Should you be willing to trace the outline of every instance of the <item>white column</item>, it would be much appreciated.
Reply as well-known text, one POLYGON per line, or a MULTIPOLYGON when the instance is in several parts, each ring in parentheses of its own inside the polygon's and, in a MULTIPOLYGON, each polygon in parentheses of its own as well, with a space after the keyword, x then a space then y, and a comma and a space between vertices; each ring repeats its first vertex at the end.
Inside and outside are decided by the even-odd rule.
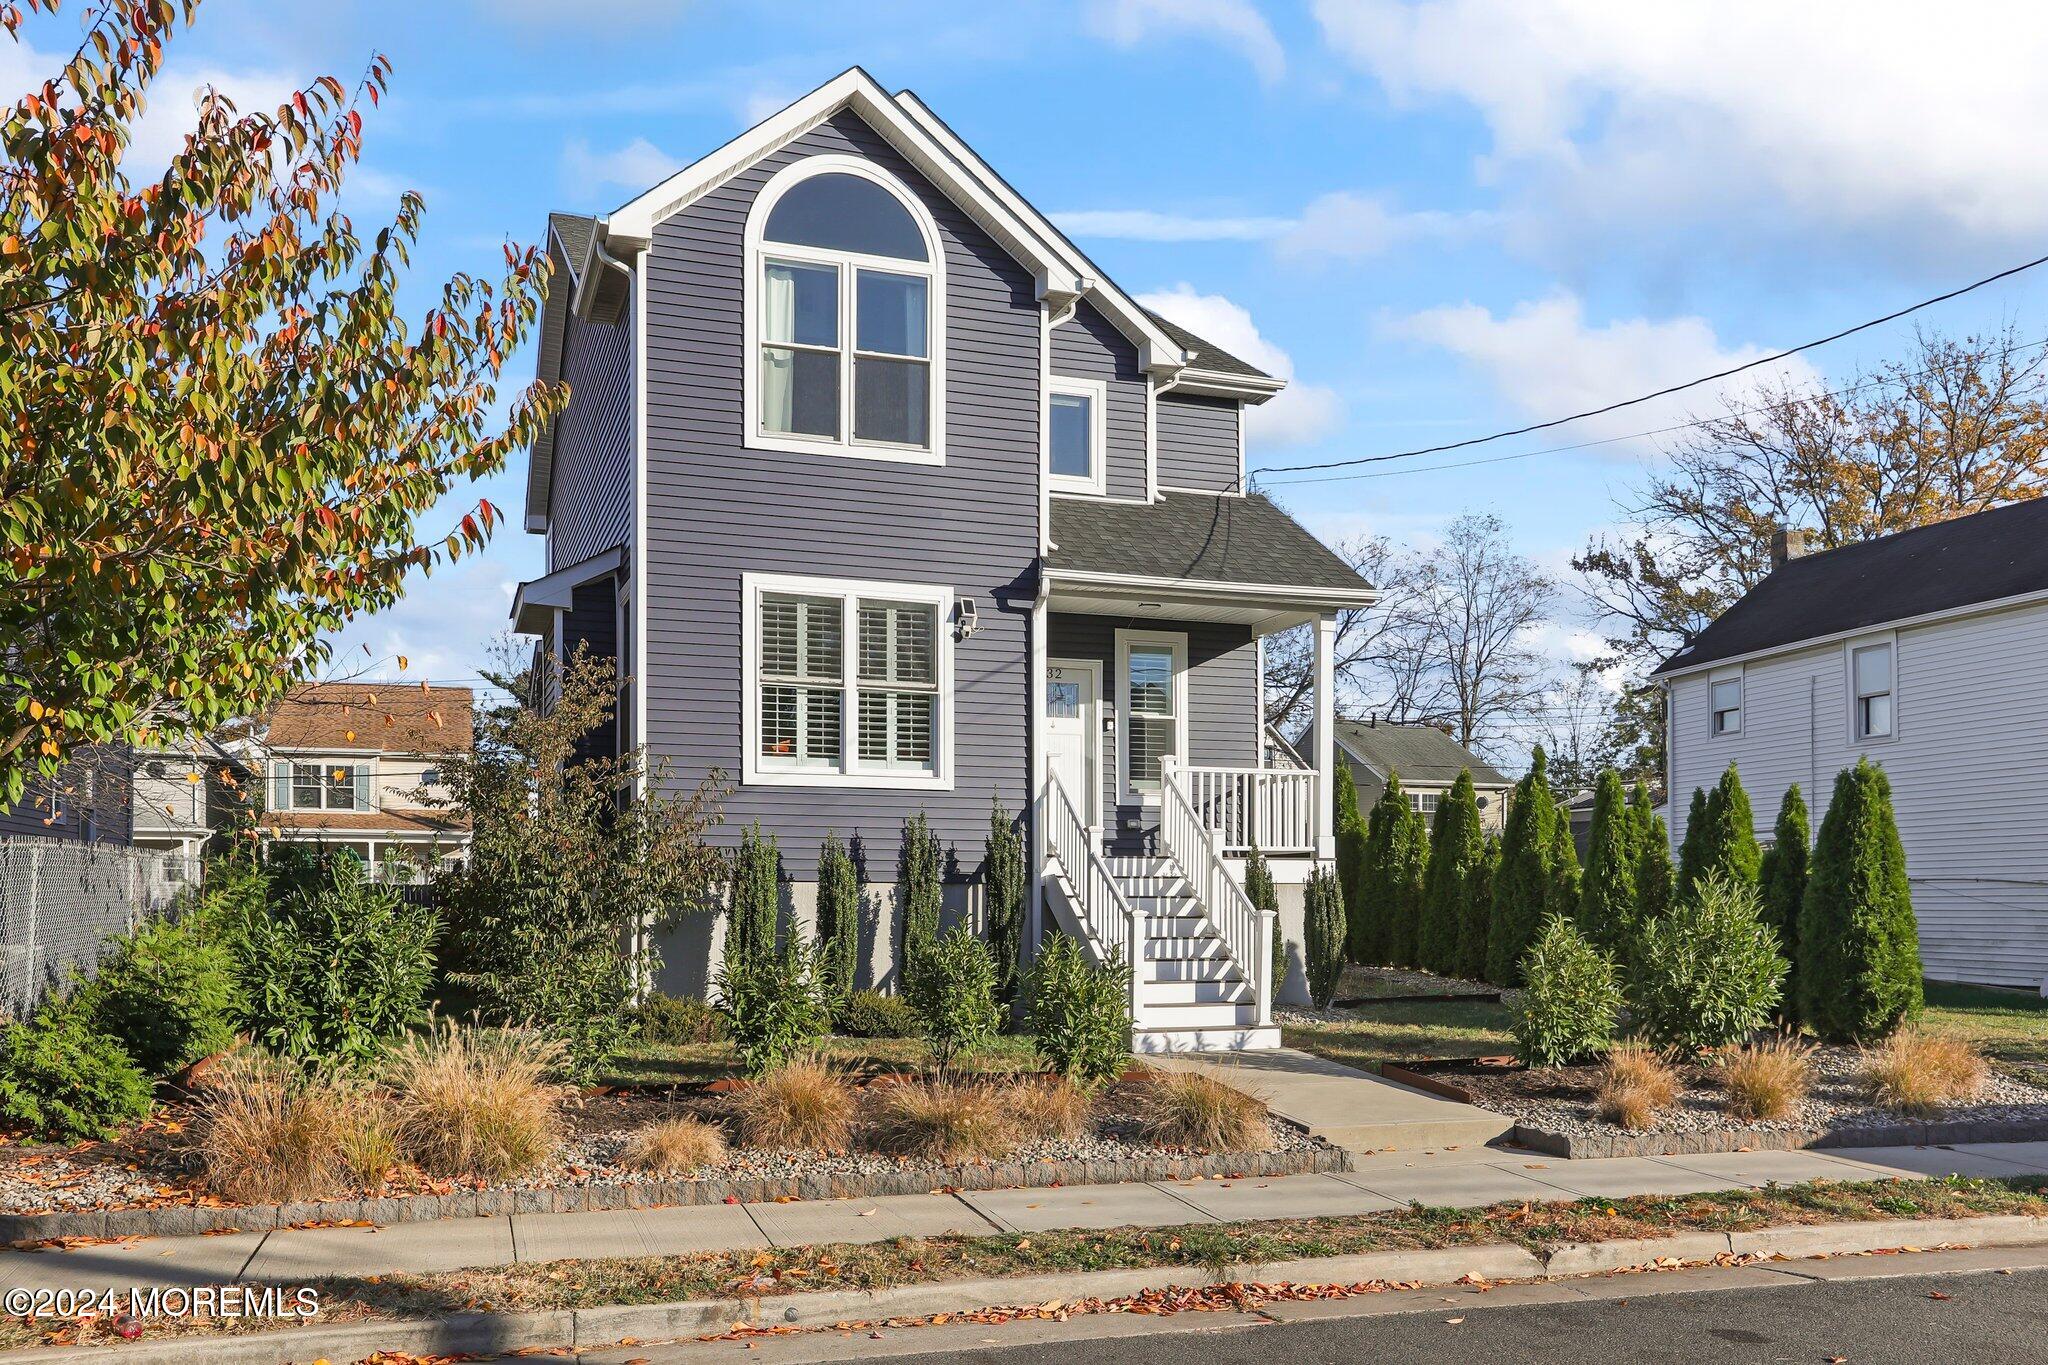
POLYGON ((1048 767, 1044 738, 1047 676, 1048 585, 1041 565, 1038 589, 1027 624, 1028 638, 1027 665, 1029 676, 1027 695, 1030 718, 1027 730, 1029 788, 1026 800, 1027 853, 1030 875, 1027 923, 1025 934, 1027 957, 1035 959, 1043 933, 1043 874, 1046 834, 1044 799, 1048 767))
POLYGON ((1313 764, 1318 775, 1316 848, 1318 859, 1334 858, 1334 764, 1336 748, 1334 743, 1335 693, 1334 662, 1337 619, 1335 613, 1325 613, 1315 622, 1315 707, 1313 764))

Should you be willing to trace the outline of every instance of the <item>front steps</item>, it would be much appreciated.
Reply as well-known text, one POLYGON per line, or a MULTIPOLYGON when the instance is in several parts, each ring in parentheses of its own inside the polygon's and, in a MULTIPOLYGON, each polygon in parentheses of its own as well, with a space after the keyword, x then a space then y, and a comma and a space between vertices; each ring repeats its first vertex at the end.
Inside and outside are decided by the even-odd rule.
POLYGON ((1280 1046, 1278 1026, 1257 1026, 1257 1009, 1251 980, 1217 935, 1185 879, 1170 859, 1155 857, 1111 857, 1105 860, 1129 905, 1144 921, 1143 963, 1138 964, 1137 994, 1143 1017, 1131 1036, 1133 1052, 1148 1054, 1264 1049, 1280 1046))

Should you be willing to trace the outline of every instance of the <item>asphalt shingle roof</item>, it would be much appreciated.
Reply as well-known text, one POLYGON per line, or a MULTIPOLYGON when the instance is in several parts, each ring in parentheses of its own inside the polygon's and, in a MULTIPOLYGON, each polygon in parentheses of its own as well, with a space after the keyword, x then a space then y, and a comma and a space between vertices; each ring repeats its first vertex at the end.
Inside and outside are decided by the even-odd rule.
POLYGON ((1270 378, 1268 374, 1155 312, 1147 310, 1150 317, 1182 348, 1194 354, 1193 367, 1200 370, 1255 377, 1270 378))
POLYGON ((580 267, 588 250, 589 243, 596 226, 596 219, 589 216, 555 212, 549 214, 550 225, 562 241, 572 270, 580 267))
POLYGON ((1912 618, 2048 589, 2048 498, 2026 501, 1836 549, 1793 558, 1742 597, 1689 644, 1666 660, 1658 672, 1684 669, 1912 618))
POLYGON ((1381 773, 1391 771, 1408 780, 1448 783, 1454 781, 1461 770, 1470 770, 1474 783, 1481 786, 1511 786, 1513 781, 1463 747, 1444 732, 1432 726, 1373 724, 1339 719, 1333 729, 1341 743, 1381 773))
POLYGON ((469 687, 411 685, 392 682, 318 683, 294 689, 264 716, 266 745, 279 750, 368 750, 429 755, 467 752, 473 745, 473 693, 469 687))
POLYGON ((1054 547, 1047 561, 1051 569, 1123 574, 1132 576, 1359 591, 1371 587, 1340 557, 1261 494, 1243 496, 1166 492, 1153 504, 1054 497, 1050 514, 1054 547))

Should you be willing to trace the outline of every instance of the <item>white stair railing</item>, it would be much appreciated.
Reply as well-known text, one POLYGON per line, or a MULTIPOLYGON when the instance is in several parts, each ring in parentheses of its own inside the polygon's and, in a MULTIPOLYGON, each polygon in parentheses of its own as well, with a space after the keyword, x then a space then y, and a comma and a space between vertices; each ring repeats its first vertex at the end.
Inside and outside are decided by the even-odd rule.
POLYGON ((1071 891, 1076 913, 1105 961, 1111 952, 1120 950, 1130 973, 1130 1015, 1133 1029, 1141 1027, 1139 982, 1147 967, 1143 955, 1143 927, 1097 848, 1091 832, 1056 774, 1049 774, 1046 787, 1047 853, 1053 858, 1071 891))
POLYGON ((1253 983, 1257 1025, 1262 1027, 1271 1023, 1273 913, 1256 908, 1226 867, 1213 834, 1199 815, 1183 784, 1184 769, 1171 757, 1162 761, 1162 793, 1160 835, 1162 844, 1189 882, 1202 909, 1247 980, 1253 983))
POLYGON ((1180 767, 1189 803, 1224 855, 1242 855, 1255 846, 1267 854, 1314 854, 1317 843, 1317 775, 1314 771, 1216 767, 1180 767))

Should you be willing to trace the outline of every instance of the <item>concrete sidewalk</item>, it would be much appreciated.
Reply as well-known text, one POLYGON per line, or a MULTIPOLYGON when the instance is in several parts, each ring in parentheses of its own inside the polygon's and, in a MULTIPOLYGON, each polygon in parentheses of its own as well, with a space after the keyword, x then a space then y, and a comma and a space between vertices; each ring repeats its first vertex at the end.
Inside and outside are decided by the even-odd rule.
POLYGON ((1931 1148, 1842 1149, 1568 1161, 1517 1150, 1488 1147, 1359 1156, 1355 1171, 1270 1178, 997 1190, 776 1204, 726 1205, 446 1220, 367 1228, 292 1229, 87 1246, 68 1252, 0 1252, 0 1287, 40 1288, 193 1286, 255 1279, 298 1283, 314 1277, 419 1273, 569 1259, 656 1256, 721 1250, 885 1241, 894 1237, 1214 1223, 1366 1213, 1417 1204, 1464 1209, 1509 1201, 1555 1202, 1594 1196, 1671 1195, 1777 1184, 1932 1176, 2048 1175, 2048 1141, 1931 1148))
POLYGON ((1203 1073, 1263 1100, 1275 1114, 1292 1121, 1329 1144, 1358 1154, 1392 1148, 1407 1151, 1454 1146, 1481 1146, 1511 1131, 1513 1118, 1409 1086, 1298 1049, 1278 1048, 1232 1052, 1171 1054, 1146 1057, 1148 1065, 1203 1073))

